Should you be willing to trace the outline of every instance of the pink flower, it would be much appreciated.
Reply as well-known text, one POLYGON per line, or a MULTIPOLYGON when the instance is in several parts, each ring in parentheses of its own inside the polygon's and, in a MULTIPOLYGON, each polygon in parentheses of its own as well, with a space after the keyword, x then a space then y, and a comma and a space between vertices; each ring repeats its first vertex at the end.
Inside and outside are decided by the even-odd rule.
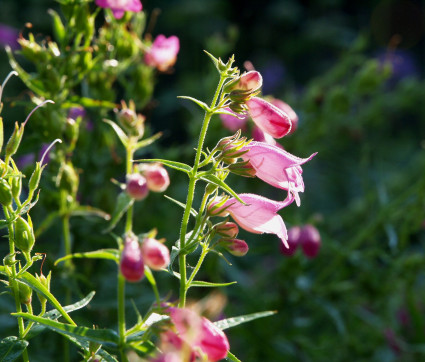
MULTIPOLYGON (((294 199, 293 195, 289 194, 287 198, 281 202, 274 201, 258 195, 252 194, 239 194, 240 199, 246 203, 246 205, 242 204, 234 198, 230 198, 222 204, 216 212, 223 211, 218 216, 225 216, 229 213, 239 226, 248 231, 257 234, 268 233, 277 235, 287 248, 288 247, 287 240, 288 239, 286 227, 281 216, 277 212, 292 203, 294 199)), ((213 207, 218 202, 213 202, 209 208, 213 207)))
POLYGON ((262 87, 263 80, 261 74, 256 71, 249 71, 249 72, 242 74, 236 81, 232 81, 225 85, 224 90, 227 93, 234 91, 239 92, 246 92, 250 93, 254 92, 258 90, 262 87))
POLYGON ((158 163, 152 164, 140 164, 139 169, 145 177, 147 181, 147 185, 150 190, 154 192, 162 192, 166 190, 170 183, 169 175, 166 169, 162 165, 158 163))
POLYGON ((198 315, 192 310, 185 308, 170 308, 170 317, 178 333, 179 337, 191 347, 195 353, 199 351, 201 353, 207 356, 208 361, 218 361, 226 357, 230 347, 226 336, 223 331, 216 327, 212 322, 205 318, 198 315))
POLYGON ((319 251, 321 244, 321 239, 319 231, 312 225, 308 224, 302 228, 299 241, 302 247, 304 255, 308 258, 312 258, 316 257, 319 251))
MULTIPOLYGON (((248 115, 237 115, 235 114, 234 116, 226 114, 220 114, 220 118, 224 127, 225 128, 233 132, 234 132, 240 129, 244 129, 248 120, 248 115)), ((234 113, 229 109, 231 108, 224 108, 225 112, 226 111, 234 113)))
POLYGON ((133 174, 127 175, 126 186, 126 190, 127 194, 136 200, 142 200, 148 195, 149 191, 146 179, 145 177, 138 173, 133 174))
POLYGON ((240 156, 244 161, 249 161, 252 167, 255 169, 257 177, 275 187, 282 189, 288 190, 288 193, 293 193, 298 207, 300 204, 299 192, 304 192, 304 185, 302 177, 302 170, 301 165, 312 159, 317 154, 315 153, 308 157, 303 159, 295 156, 278 147, 262 142, 253 141, 241 149, 241 151, 248 151, 240 156))
POLYGON ((147 266, 154 270, 159 270, 166 267, 170 261, 170 256, 168 248, 163 244, 157 240, 152 238, 144 238, 141 248, 143 260, 147 266))
POLYGON ((103 8, 109 8, 112 10, 113 14, 116 19, 121 19, 123 16, 125 11, 140 12, 142 9, 142 3, 138 0, 96 0, 96 5, 97 5, 103 8))
POLYGON ((282 138, 290 132, 291 128, 291 120, 288 115, 272 104, 258 97, 253 97, 245 102, 248 109, 248 111, 255 124, 264 132, 270 135, 274 138, 282 138))
POLYGON ((175 36, 171 36, 167 38, 163 35, 158 35, 154 41, 150 49, 146 52, 145 57, 145 62, 149 65, 155 67, 160 71, 165 71, 175 64, 180 47, 179 38, 175 36))
POLYGON ((242 256, 246 255, 249 250, 248 244, 243 240, 232 238, 234 239, 222 239, 219 243, 219 245, 224 247, 229 253, 235 256, 242 256))
POLYGON ((127 236, 125 242, 124 248, 121 255, 120 266, 120 270, 122 274, 127 281, 134 282, 138 282, 143 278, 144 274, 144 264, 141 250, 138 239, 134 236, 127 236))
POLYGON ((238 235, 239 231, 238 225, 232 222, 226 222, 226 223, 218 225, 216 228, 216 233, 224 237, 230 238, 234 238, 238 235))
POLYGON ((297 128, 299 119, 297 115, 293 109, 286 103, 281 100, 273 98, 270 102, 272 104, 288 115, 291 121, 292 126, 290 132, 287 134, 292 134, 297 128))
POLYGON ((276 142, 276 140, 270 135, 264 132, 256 126, 254 126, 252 130, 252 137, 255 141, 262 142, 282 148, 282 146, 276 142))
POLYGON ((292 256, 296 251, 300 243, 300 239, 301 229, 299 226, 294 226, 288 230, 288 242, 289 248, 284 247, 284 246, 285 245, 281 244, 280 252, 284 255, 288 256, 292 256))

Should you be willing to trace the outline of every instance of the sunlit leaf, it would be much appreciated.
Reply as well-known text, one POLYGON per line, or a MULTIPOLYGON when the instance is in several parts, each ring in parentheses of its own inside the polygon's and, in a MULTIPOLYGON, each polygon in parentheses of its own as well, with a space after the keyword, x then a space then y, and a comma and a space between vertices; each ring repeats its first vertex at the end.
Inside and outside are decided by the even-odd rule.
POLYGON ((179 162, 166 160, 160 159, 138 159, 140 160, 135 160, 135 162, 158 162, 164 164, 164 165, 177 170, 184 172, 188 174, 192 171, 192 169, 189 165, 179 162))
POLYGON ((66 260, 77 258, 101 259, 112 260, 116 261, 118 264, 119 260, 119 251, 116 249, 99 249, 101 250, 87 252, 77 253, 71 254, 63 257, 56 260, 55 265, 66 260))
POLYGON ((222 320, 213 323, 220 329, 223 330, 245 323, 249 322, 253 320, 270 316, 277 313, 276 311, 263 311, 265 312, 260 312, 251 314, 234 317, 222 320))
POLYGON ((209 109, 208 105, 201 101, 197 99, 191 97, 185 96, 178 96, 177 98, 190 100, 191 101, 195 103, 199 106, 205 111, 208 112, 210 112, 210 107, 209 109))
POLYGON ((211 183, 219 187, 234 197, 241 203, 246 206, 246 203, 241 200, 237 193, 230 188, 224 181, 220 180, 217 176, 213 175, 204 175, 201 179, 209 183, 211 183))
POLYGON ((106 119, 103 119, 103 121, 111 126, 121 141, 124 147, 127 147, 128 143, 128 138, 124 131, 114 122, 110 120, 106 119))
POLYGON ((241 360, 240 360, 234 355, 229 351, 226 357, 226 359, 234 362, 241 362, 241 360))
POLYGON ((237 283, 236 281, 225 283, 216 283, 201 281, 193 281, 190 285, 190 287, 224 287, 232 285, 237 283))

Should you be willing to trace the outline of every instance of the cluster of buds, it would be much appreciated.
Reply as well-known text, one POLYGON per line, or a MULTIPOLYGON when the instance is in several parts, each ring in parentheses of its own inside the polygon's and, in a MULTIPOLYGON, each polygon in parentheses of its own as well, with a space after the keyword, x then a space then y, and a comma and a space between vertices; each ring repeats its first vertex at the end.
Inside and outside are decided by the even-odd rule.
POLYGON ((239 232, 239 228, 237 224, 233 222, 226 221, 215 226, 215 231, 217 235, 221 236, 217 243, 217 245, 222 247, 231 254, 235 256, 242 256, 246 255, 249 250, 247 243, 243 240, 237 238, 239 232))
POLYGON ((125 101, 121 101, 122 109, 118 112, 117 110, 117 119, 120 124, 129 136, 133 136, 139 139, 143 137, 144 133, 145 116, 136 113, 136 107, 134 101, 130 100, 128 107, 125 101))
POLYGON ((321 239, 319 231, 312 224, 307 224, 302 227, 298 226, 294 226, 288 230, 288 248, 281 246, 280 250, 283 255, 290 256, 294 255, 299 246, 301 247, 304 255, 308 258, 315 258, 317 255, 321 246, 321 239))
POLYGON ((121 254, 120 265, 120 270, 125 279, 130 282, 137 282, 143 279, 144 273, 145 265, 154 270, 159 270, 166 267, 170 261, 170 256, 168 248, 163 243, 164 240, 157 240, 152 237, 147 237, 143 239, 141 244, 137 237, 133 234, 126 234, 124 242, 124 247, 121 254))
POLYGON ((162 165, 158 163, 152 164, 139 164, 137 168, 139 172, 127 175, 126 186, 126 191, 130 196, 136 200, 142 200, 148 195, 149 191, 158 192, 162 192, 166 190, 170 183, 168 173, 162 165))

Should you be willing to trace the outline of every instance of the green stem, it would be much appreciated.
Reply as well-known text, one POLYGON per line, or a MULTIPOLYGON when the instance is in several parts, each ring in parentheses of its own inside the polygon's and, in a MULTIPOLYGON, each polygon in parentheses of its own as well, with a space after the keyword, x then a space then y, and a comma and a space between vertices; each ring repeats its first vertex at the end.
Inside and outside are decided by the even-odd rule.
POLYGON ((208 252, 208 248, 206 245, 206 243, 205 243, 203 244, 202 245, 202 251, 199 259, 197 263, 197 264, 192 272, 190 277, 188 281, 187 280, 187 285, 190 286, 199 270, 208 252))
MULTIPOLYGON (((185 241, 189 219, 193 201, 194 198, 195 186, 197 179, 197 172, 199 167, 202 150, 209 124, 209 123, 214 112, 206 111, 200 134, 193 168, 190 177, 188 189, 188 193, 186 203, 186 207, 183 215, 180 232, 180 249, 183 250, 185 246, 185 241)), ((187 285, 186 274, 186 255, 182 252, 179 256, 180 286, 180 293, 179 308, 184 308, 186 301, 187 285)), ((221 91, 222 86, 227 78, 227 76, 221 75, 220 80, 211 103, 210 109, 214 108, 221 91)))

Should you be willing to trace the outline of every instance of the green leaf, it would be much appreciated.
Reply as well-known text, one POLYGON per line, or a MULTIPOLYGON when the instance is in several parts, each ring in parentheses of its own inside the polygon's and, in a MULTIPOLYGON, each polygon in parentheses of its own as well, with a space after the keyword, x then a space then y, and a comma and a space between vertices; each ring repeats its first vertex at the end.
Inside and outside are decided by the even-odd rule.
POLYGON ((77 253, 71 254, 58 259, 55 261, 55 265, 66 260, 77 258, 101 259, 113 260, 117 262, 118 264, 119 260, 119 251, 116 249, 99 249, 101 250, 87 252, 77 253))
POLYGON ((193 281, 190 285, 190 287, 224 287, 232 285, 237 283, 236 281, 225 283, 216 283, 201 281, 193 281))
MULTIPOLYGON (((95 295, 95 291, 91 291, 86 297, 75 303, 64 307, 64 310, 69 313, 82 308, 89 304, 89 303, 95 295)), ((46 327, 39 324, 35 324, 31 329, 25 337, 28 340, 34 337, 43 331, 46 327)), ((47 318, 53 320, 58 319, 61 315, 57 309, 53 309, 44 314, 42 318, 47 318)))
POLYGON ((178 96, 177 98, 190 100, 195 103, 203 109, 204 111, 209 112, 211 111, 207 104, 197 99, 191 97, 185 96, 178 96))
POLYGON ((111 216, 107 213, 102 210, 92 207, 88 205, 80 205, 77 207, 72 209, 71 213, 71 216, 97 216, 102 218, 105 220, 110 220, 111 216))
POLYGON ((0 362, 11 362, 16 360, 23 352, 30 342, 20 339, 15 336, 10 336, 5 338, 0 341, 0 362))
POLYGON ((124 131, 114 122, 110 120, 106 119, 103 119, 103 121, 111 126, 121 141, 124 147, 127 148, 128 144, 128 138, 124 131))
POLYGON ((192 168, 189 165, 182 163, 174 161, 165 160, 161 159, 139 159, 141 160, 136 160, 133 162, 158 162, 163 164, 169 167, 186 173, 189 174, 192 172, 192 168))
POLYGON ((63 308, 61 305, 50 291, 33 276, 29 272, 25 272, 17 278, 27 285, 32 289, 38 293, 44 295, 49 302, 56 308, 67 321, 73 325, 75 325, 75 323, 63 308))
POLYGON ((117 345, 119 342, 119 338, 117 334, 114 330, 108 329, 93 329, 82 326, 71 325, 63 323, 49 319, 37 316, 27 313, 11 313, 15 316, 24 318, 43 325, 52 330, 78 339, 78 340, 95 342, 103 344, 105 343, 109 343, 117 345))
POLYGON ((216 58, 211 54, 205 50, 204 51, 210 58, 214 64, 218 71, 219 70, 220 72, 219 65, 219 60, 216 58))
MULTIPOLYGON (((184 209, 186 208, 186 204, 185 204, 166 195, 164 195, 164 197, 176 204, 184 209)), ((192 208, 191 207, 190 214, 195 217, 198 215, 197 211, 192 208)))
POLYGON ((229 351, 227 355, 226 359, 234 362, 241 362, 241 360, 240 360, 234 355, 229 351))
POLYGON ((85 108, 96 108, 98 107, 103 108, 108 108, 112 109, 117 107, 118 105, 112 102, 102 100, 98 100, 90 98, 85 97, 73 96, 75 97, 71 97, 68 101, 63 103, 63 108, 70 108, 78 106, 82 106, 85 108))
POLYGON ((204 175, 201 179, 209 183, 211 183, 219 187, 234 197, 241 203, 246 206, 246 203, 241 200, 237 193, 230 188, 224 181, 220 180, 217 176, 213 175, 204 175))
POLYGON ((105 233, 111 231, 116 225, 130 206, 134 204, 134 199, 132 198, 124 191, 118 196, 116 206, 111 218, 110 224, 108 228, 104 231, 105 233))
POLYGON ((162 132, 159 132, 154 135, 146 139, 139 141, 136 145, 136 150, 143 148, 151 144, 161 137, 162 136, 162 132))
POLYGON ((261 312, 230 318, 226 319, 215 322, 214 321, 215 326, 222 330, 224 330, 245 323, 249 322, 253 320, 270 316, 277 313, 276 311, 263 311, 265 312, 261 312))

